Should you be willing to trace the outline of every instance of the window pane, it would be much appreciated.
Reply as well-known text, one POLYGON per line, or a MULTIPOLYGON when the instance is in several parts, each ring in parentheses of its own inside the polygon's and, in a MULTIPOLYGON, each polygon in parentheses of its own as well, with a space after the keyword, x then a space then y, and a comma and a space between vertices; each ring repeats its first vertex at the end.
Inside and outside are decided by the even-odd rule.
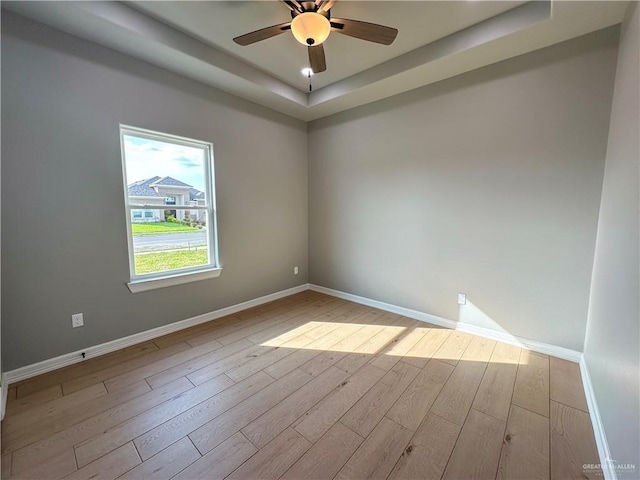
POLYGON ((212 177, 212 144, 134 128, 122 127, 122 141, 124 169, 126 178, 127 207, 131 232, 130 259, 132 278, 167 274, 173 271, 194 270, 216 266, 216 253, 214 249, 216 232, 207 230, 215 227, 212 210, 208 208, 210 199, 214 199, 212 177))
POLYGON ((161 221, 131 223, 136 275, 141 275, 210 264, 207 240, 207 230, 206 217, 199 218, 199 214, 206 211, 171 210, 173 211, 153 210, 154 215, 167 216, 161 221))
POLYGON ((133 204, 156 205, 188 205, 192 202, 199 201, 201 205, 206 205, 205 163, 207 155, 206 149, 125 134, 123 140, 125 153, 129 203, 133 204))

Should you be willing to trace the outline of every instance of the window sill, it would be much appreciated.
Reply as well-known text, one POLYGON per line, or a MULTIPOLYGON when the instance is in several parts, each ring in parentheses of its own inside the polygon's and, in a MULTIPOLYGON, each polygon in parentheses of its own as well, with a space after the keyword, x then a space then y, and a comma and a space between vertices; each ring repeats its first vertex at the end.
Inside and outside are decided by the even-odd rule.
POLYGON ((219 267, 207 270, 167 276, 135 280, 127 283, 128 288, 132 293, 136 293, 188 283, 198 281, 215 278, 219 277, 223 269, 219 267))

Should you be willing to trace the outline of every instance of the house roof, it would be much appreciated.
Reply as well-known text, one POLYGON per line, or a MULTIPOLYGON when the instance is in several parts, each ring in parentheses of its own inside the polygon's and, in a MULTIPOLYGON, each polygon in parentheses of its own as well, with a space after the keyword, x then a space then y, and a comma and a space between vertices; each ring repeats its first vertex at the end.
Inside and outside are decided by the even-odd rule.
POLYGON ((191 201, 199 200, 203 200, 205 197, 205 193, 194 188, 189 189, 189 197, 191 201))
POLYGON ((192 185, 187 184, 169 176, 163 177, 155 177, 159 179, 149 184, 155 186, 162 186, 183 187, 190 187, 191 189, 192 185))
POLYGON ((148 197, 164 197, 167 195, 159 194, 149 185, 161 179, 158 175, 153 177, 148 179, 141 180, 133 183, 128 186, 128 192, 129 196, 148 197))
POLYGON ((163 177, 155 176, 150 178, 138 181, 133 183, 128 186, 128 193, 130 197, 158 197, 165 198, 166 194, 159 193, 152 187, 157 186, 186 187, 190 187, 189 192, 189 200, 201 200, 205 198, 204 192, 191 187, 191 186, 172 177, 168 176, 163 177))

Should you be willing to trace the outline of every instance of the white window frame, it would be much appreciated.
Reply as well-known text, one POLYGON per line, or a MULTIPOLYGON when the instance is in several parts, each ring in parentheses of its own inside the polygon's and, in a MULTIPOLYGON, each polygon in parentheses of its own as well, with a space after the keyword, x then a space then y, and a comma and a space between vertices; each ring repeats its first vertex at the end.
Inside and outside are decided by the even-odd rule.
POLYGON ((124 187, 124 194, 130 273, 130 280, 127 285, 131 292, 134 293, 218 277, 222 271, 218 255, 218 241, 216 213, 214 163, 213 147, 212 143, 120 124, 120 131, 121 153, 124 187), (125 135, 170 143, 196 148, 203 149, 205 153, 204 169, 206 206, 180 205, 171 205, 171 210, 205 210, 207 215, 207 240, 209 259, 209 263, 205 265, 139 275, 135 274, 135 260, 132 229, 132 210, 166 210, 168 205, 131 204, 129 200, 126 167, 126 156, 124 140, 125 135))

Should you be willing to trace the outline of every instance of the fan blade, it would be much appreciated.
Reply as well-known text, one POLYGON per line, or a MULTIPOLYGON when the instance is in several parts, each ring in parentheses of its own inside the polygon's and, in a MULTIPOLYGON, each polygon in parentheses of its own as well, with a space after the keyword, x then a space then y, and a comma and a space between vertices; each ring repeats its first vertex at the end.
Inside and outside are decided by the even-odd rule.
POLYGON ((310 66, 314 73, 318 73, 322 72, 326 70, 326 63, 324 49, 322 44, 314 46, 309 46, 308 51, 310 66))
POLYGON ((290 30, 290 22, 268 27, 234 38, 233 41, 238 44, 244 46, 252 44, 278 35, 290 30))
POLYGON ((318 11, 322 12, 323 11, 327 11, 331 9, 336 2, 336 0, 320 0, 318 6, 318 11))
POLYGON ((386 45, 390 45, 395 39, 398 33, 397 29, 385 26, 361 21, 335 18, 331 18, 331 22, 332 30, 346 35, 368 41, 386 45))
POLYGON ((291 10, 299 13, 303 13, 303 9, 299 2, 296 0, 280 0, 291 10))

